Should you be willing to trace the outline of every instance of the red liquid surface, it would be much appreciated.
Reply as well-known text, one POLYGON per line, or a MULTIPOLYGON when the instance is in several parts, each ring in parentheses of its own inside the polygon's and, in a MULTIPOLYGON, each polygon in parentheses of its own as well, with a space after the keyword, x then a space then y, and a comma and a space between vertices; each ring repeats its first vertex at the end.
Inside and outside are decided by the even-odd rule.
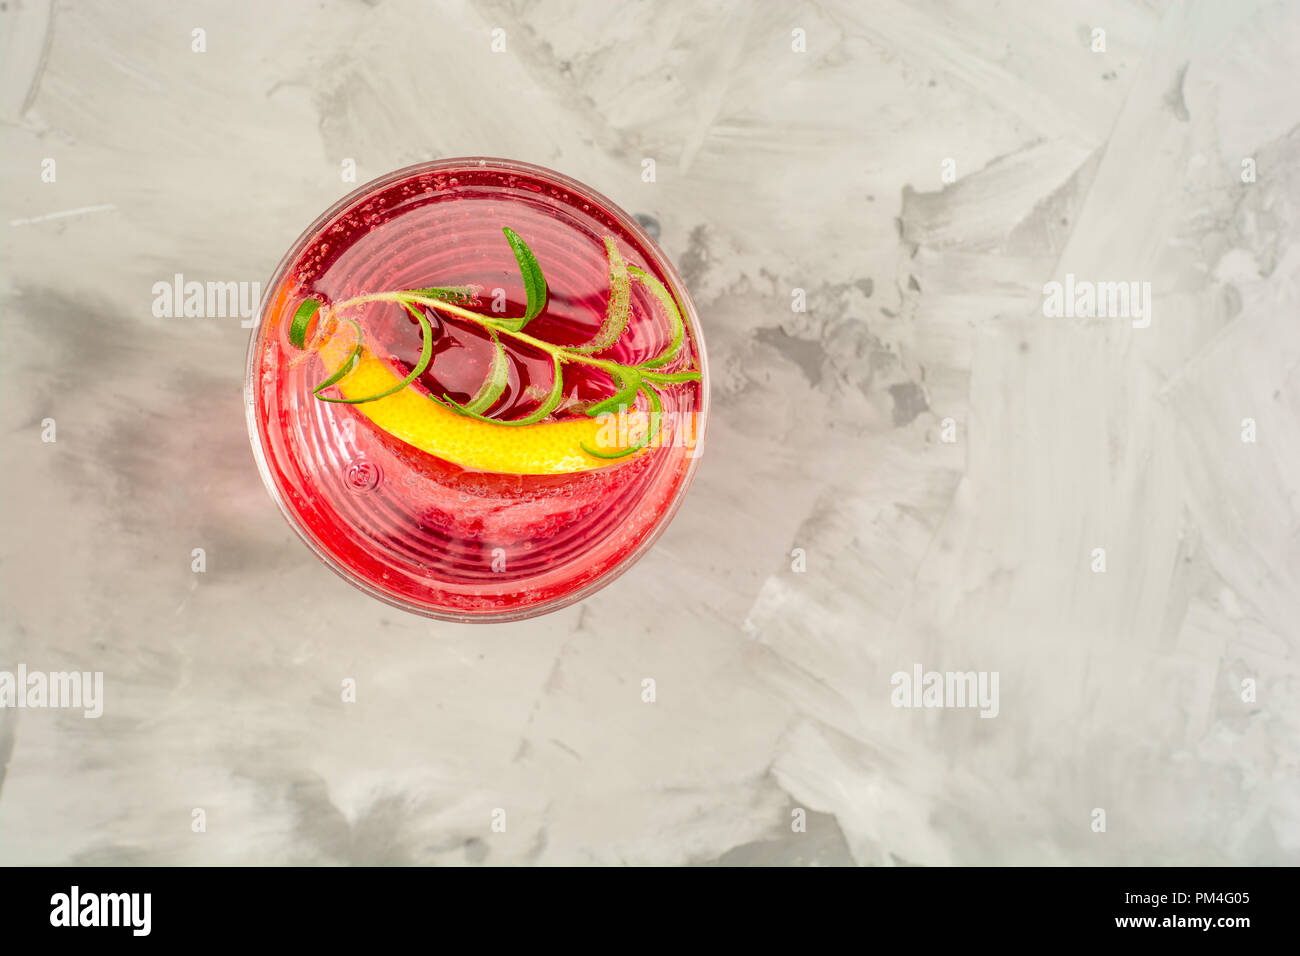
MULTIPOLYGON (((288 343, 288 326, 296 304, 309 293, 334 303, 363 294, 436 286, 477 285, 476 313, 523 315, 527 296, 502 226, 521 235, 540 261, 550 291, 546 311, 527 326, 529 335, 558 344, 582 344, 601 327, 610 288, 603 237, 613 237, 627 262, 648 271, 686 303, 686 296, 655 251, 629 225, 625 214, 567 180, 557 182, 539 170, 468 161, 391 179, 355 198, 308 238, 270 296, 254 348, 250 400, 266 473, 290 519, 331 564, 377 595, 408 609, 454 618, 518 616, 559 606, 584 595, 635 557, 675 507, 700 445, 679 440, 594 471, 552 476, 505 475, 467 470, 408 445, 377 428, 355 407, 318 401, 310 391, 331 370, 288 343)), ((480 388, 493 354, 487 333, 471 322, 425 309, 434 331, 434 359, 417 386, 463 402, 480 388)), ((348 313, 361 323, 372 350, 393 358, 401 375, 417 361, 422 341, 416 320, 394 303, 370 303, 348 313)), ((506 392, 489 413, 497 419, 518 419, 538 406, 551 384, 551 359, 542 352, 506 339, 510 373, 506 392)), ((632 317, 621 340, 600 356, 631 365, 657 355, 669 342, 669 324, 640 284, 633 283, 632 317)), ((616 390, 603 371, 565 365, 565 401, 552 418, 579 416, 566 405, 606 397, 616 390)), ((688 423, 703 407, 702 384, 687 382, 660 387, 667 420, 688 423)), ((661 371, 700 369, 697 331, 686 313, 687 332, 679 357, 661 371)))

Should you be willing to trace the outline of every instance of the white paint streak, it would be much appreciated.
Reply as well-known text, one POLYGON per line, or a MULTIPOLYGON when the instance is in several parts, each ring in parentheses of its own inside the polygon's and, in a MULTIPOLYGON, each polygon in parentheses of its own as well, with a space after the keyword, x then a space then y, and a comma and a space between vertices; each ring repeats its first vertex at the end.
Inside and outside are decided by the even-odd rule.
POLYGON ((101 212, 116 210, 115 204, 97 204, 30 217, 13 219, 9 221, 9 226, 21 226, 101 212))

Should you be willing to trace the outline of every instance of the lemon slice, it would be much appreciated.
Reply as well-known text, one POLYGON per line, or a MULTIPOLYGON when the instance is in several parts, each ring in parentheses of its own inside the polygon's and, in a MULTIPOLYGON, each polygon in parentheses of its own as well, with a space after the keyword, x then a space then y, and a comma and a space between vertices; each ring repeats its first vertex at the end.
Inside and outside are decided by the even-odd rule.
MULTIPOLYGON (((649 425, 647 413, 630 409, 616 427, 593 417, 511 427, 472 418, 449 409, 413 384, 376 400, 351 406, 377 427, 401 441, 437 457, 469 469, 506 474, 549 475, 579 472, 623 464, 646 453, 644 447, 613 460, 592 455, 583 450, 584 444, 611 456, 634 446, 627 440, 643 438, 649 425)), ((393 390, 402 380, 389 363, 362 346, 352 370, 334 383, 345 399, 353 400, 393 390)), ((356 344, 356 338, 336 331, 316 349, 327 368, 339 368, 350 359, 356 344)))

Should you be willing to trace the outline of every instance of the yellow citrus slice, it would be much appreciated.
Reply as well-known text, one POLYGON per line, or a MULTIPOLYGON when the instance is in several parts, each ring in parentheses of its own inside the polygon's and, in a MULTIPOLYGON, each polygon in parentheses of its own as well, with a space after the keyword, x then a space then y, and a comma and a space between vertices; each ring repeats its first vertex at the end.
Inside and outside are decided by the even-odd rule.
MULTIPOLYGON (((437 402, 413 385, 380 399, 351 406, 388 434, 434 456, 469 469, 508 474, 544 475, 580 472, 625 463, 645 453, 645 448, 613 460, 590 455, 582 448, 583 443, 607 454, 624 450, 646 433, 647 413, 633 409, 617 424, 594 418, 577 418, 563 421, 516 426, 499 425, 462 415, 437 402)), ((363 347, 353 370, 335 384, 346 400, 360 398, 390 390, 403 381, 388 363, 363 347)), ((339 328, 318 347, 318 354, 328 370, 339 368, 350 356, 357 340, 339 328)))

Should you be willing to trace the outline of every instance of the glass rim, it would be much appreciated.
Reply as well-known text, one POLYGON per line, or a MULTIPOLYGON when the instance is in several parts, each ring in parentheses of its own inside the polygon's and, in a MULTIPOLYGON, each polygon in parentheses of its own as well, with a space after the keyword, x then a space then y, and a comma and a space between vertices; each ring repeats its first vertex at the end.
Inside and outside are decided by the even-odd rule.
POLYGON ((705 343, 697 310, 688 289, 672 262, 634 216, 596 190, 555 170, 522 161, 492 157, 472 156, 425 161, 397 169, 362 184, 334 202, 301 233, 281 259, 263 293, 249 337, 245 375, 245 414, 251 448, 263 483, 287 523, 324 564, 353 586, 392 607, 431 619, 457 623, 504 623, 537 617, 569 607, 613 583, 642 558, 659 539, 678 512, 702 460, 708 424, 710 381, 705 343), (683 309, 683 317, 693 337, 700 373, 700 404, 693 453, 687 457, 687 468, 665 509, 643 540, 614 566, 574 591, 528 607, 476 613, 422 606, 385 591, 358 575, 325 548, 291 509, 270 468, 257 412, 260 346, 268 308, 287 273, 316 233, 360 198, 413 175, 470 166, 521 173, 555 184, 602 207, 628 231, 665 274, 683 309))

